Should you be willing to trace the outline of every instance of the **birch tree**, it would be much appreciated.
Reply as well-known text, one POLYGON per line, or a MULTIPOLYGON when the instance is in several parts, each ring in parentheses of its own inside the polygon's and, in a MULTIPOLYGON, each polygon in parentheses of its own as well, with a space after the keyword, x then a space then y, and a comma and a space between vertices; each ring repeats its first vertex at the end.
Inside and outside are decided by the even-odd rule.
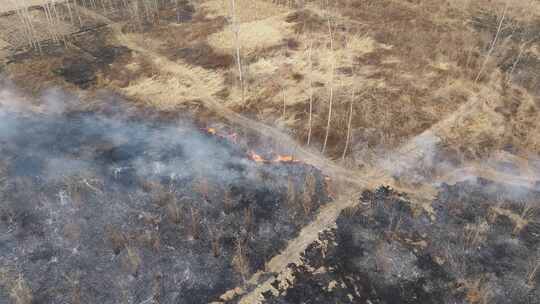
POLYGON ((244 101, 245 95, 244 82, 242 66, 241 59, 240 54, 241 56, 241 49, 239 37, 240 33, 240 30, 236 14, 236 0, 231 0, 231 6, 232 10, 231 14, 232 20, 232 29, 234 34, 235 44, 235 55, 237 64, 239 79, 241 90, 241 97, 243 103, 244 101))
POLYGON ((333 100, 333 85, 335 70, 335 62, 336 58, 335 58, 333 42, 333 36, 331 22, 329 16, 328 21, 328 26, 330 45, 330 52, 332 57, 331 60, 331 66, 329 86, 330 93, 329 94, 329 106, 327 122, 326 131, 322 151, 323 155, 326 151, 327 144, 331 125, 332 114, 333 100))
POLYGON ((312 125, 313 103, 313 69, 312 54, 313 40, 311 40, 310 43, 308 52, 309 72, 310 73, 309 78, 309 110, 308 123, 308 127, 307 146, 309 146, 311 141, 312 129, 312 125))

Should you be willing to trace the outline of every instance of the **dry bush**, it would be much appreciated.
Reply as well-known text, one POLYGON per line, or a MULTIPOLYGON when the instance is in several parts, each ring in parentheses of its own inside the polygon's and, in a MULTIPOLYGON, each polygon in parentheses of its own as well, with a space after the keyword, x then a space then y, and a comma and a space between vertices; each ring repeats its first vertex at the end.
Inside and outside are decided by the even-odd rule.
POLYGON ((71 222, 72 223, 66 223, 63 228, 63 233, 64 237, 72 241, 76 241, 80 240, 81 232, 81 228, 79 224, 71 222))
POLYGON ((354 206, 343 209, 342 214, 344 217, 349 218, 353 218, 357 217, 360 212, 365 209, 366 209, 365 207, 359 204, 355 204, 354 206))
POLYGON ((308 215, 316 208, 314 198, 316 194, 317 181, 314 173, 311 169, 306 175, 302 195, 302 207, 305 215, 308 215))
POLYGON ((153 297, 152 295, 153 304, 159 304, 161 303, 162 283, 162 274, 158 272, 159 273, 156 273, 154 277, 153 288, 153 297))
POLYGON ((139 233, 133 233, 130 238, 130 240, 134 240, 136 244, 149 248, 155 251, 155 252, 159 252, 159 251, 161 247, 161 239, 159 233, 155 231, 151 230, 145 230, 139 233))
POLYGON ((142 190, 151 194, 151 200, 154 205, 161 207, 166 207, 170 203, 176 200, 176 198, 173 192, 169 191, 162 185, 158 182, 152 181, 145 181, 141 183, 142 190))
POLYGON ((377 271, 382 273, 386 273, 390 272, 392 265, 392 261, 385 253, 385 247, 384 245, 385 241, 380 241, 376 246, 375 264, 376 266, 377 271))
POLYGON ((196 209, 192 207, 190 210, 190 220, 188 228, 190 230, 188 230, 190 234, 195 240, 199 239, 199 238, 201 234, 201 216, 199 210, 196 209))
POLYGON ((81 295, 80 278, 80 274, 81 273, 77 272, 72 275, 65 274, 64 277, 66 280, 72 287, 71 304, 81 304, 81 295))
POLYGON ((464 229, 465 233, 464 232, 465 245, 469 247, 469 248, 473 248, 477 246, 481 243, 485 241, 488 231, 490 227, 487 221, 483 220, 479 220, 477 223, 471 224, 467 224, 464 229))
POLYGON ((83 202, 84 192, 84 186, 80 184, 78 179, 74 178, 72 178, 67 181, 67 193, 69 193, 70 201, 73 205, 77 208, 81 206, 83 202))
POLYGON ((177 224, 181 223, 181 222, 183 218, 183 211, 178 202, 175 195, 174 197, 173 195, 174 199, 169 200, 169 202, 167 205, 167 215, 169 219, 172 223, 177 224))
POLYGON ((221 254, 221 244, 222 230, 218 228, 214 228, 210 227, 208 229, 209 231, 211 244, 212 252, 214 256, 215 257, 219 257, 221 254))
POLYGON ((15 281, 12 286, 9 293, 14 302, 12 303, 17 304, 29 304, 33 303, 33 298, 32 291, 25 280, 24 279, 22 275, 19 275, 19 276, 15 281))
POLYGON ((467 290, 466 295, 466 299, 469 304, 490 304, 491 293, 489 289, 485 285, 482 279, 477 279, 475 280, 465 282, 465 286, 467 290))
POLYGON ((532 287, 534 287, 537 279, 540 274, 540 252, 539 250, 538 254, 529 261, 529 269, 527 275, 527 284, 532 287))
POLYGON ((532 215, 534 215, 535 211, 531 204, 527 202, 522 204, 522 213, 516 213, 509 209, 500 207, 493 207, 489 209, 487 218, 490 223, 493 223, 499 216, 506 217, 512 222, 514 226, 513 231, 513 235, 517 235, 528 225, 532 215))
POLYGON ((249 234, 253 228, 255 223, 254 220, 254 214, 253 207, 250 206, 244 209, 244 227, 249 234))
POLYGON ((137 275, 138 272, 142 262, 142 260, 137 249, 133 246, 130 245, 126 247, 126 254, 127 255, 123 256, 122 263, 123 270, 131 274, 136 275, 137 275))
POLYGON ((250 274, 250 270, 247 245, 244 241, 237 239, 235 243, 235 251, 232 262, 235 270, 240 276, 243 282, 245 283, 247 278, 250 274))
POLYGON ((230 190, 227 189, 224 193, 223 198, 223 203, 225 212, 230 211, 232 210, 234 206, 234 202, 230 190))
POLYGON ((203 176, 198 176, 193 182, 193 191, 198 194, 205 198, 207 198, 210 192, 210 187, 209 182, 207 178, 203 176))
POLYGON ((534 218, 539 215, 540 215, 540 205, 539 203, 535 201, 529 200, 530 201, 523 202, 521 206, 521 218, 525 220, 530 220, 534 218))
POLYGON ((113 225, 109 225, 105 227, 105 233, 111 244, 114 254, 118 254, 127 246, 128 240, 125 234, 117 228, 112 226, 113 225))
POLYGON ((298 195, 294 179, 293 177, 289 176, 287 182, 287 202, 288 206, 291 210, 295 210, 297 206, 297 195, 298 195))

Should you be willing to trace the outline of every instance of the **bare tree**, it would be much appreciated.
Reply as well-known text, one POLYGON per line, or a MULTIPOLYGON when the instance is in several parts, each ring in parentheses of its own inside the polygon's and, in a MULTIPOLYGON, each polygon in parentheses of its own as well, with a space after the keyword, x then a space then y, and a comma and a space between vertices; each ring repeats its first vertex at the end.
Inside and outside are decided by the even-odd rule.
POLYGON ((349 146, 350 139, 351 135, 351 130, 353 114, 353 106, 355 95, 355 88, 352 88, 352 98, 351 96, 349 111, 347 129, 346 141, 342 156, 342 160, 344 160, 346 156, 349 146))
POLYGON ((235 38, 235 55, 237 63, 238 71, 241 93, 242 102, 244 103, 245 93, 243 74, 241 59, 240 35, 240 29, 237 18, 236 13, 236 0, 231 0, 232 12, 231 14, 232 18, 232 27, 235 38))
POLYGON ((498 26, 497 31, 484 60, 478 73, 475 79, 475 83, 478 82, 482 75, 486 66, 490 59, 492 52, 493 52, 499 37, 502 27, 503 23, 505 19, 508 6, 508 3, 505 3, 505 6, 498 26))
MULTIPOLYGON (((354 83, 351 89, 351 97, 350 102, 348 119, 347 128, 346 142, 345 145, 342 155, 342 160, 344 160, 348 151, 350 142, 351 132, 352 122, 354 113, 353 110, 353 105, 355 100, 356 94, 356 89, 354 85, 354 83)), ((353 52, 351 49, 349 53, 350 55, 350 61, 353 80, 356 73, 355 64, 353 52)))
POLYGON ((329 135, 331 124, 332 115, 333 99, 333 84, 335 69, 335 58, 333 42, 333 36, 331 22, 329 16, 328 21, 328 25, 330 45, 330 50, 332 55, 331 68, 331 72, 329 85, 330 89, 329 104, 328 117, 327 121, 326 132, 323 145, 322 152, 324 154, 326 150, 329 135))
POLYGON ((29 12, 28 6, 24 3, 16 2, 12 0, 11 1, 16 9, 16 13, 23 28, 23 33, 24 37, 28 42, 29 46, 34 49, 39 51, 41 54, 41 45, 36 31, 34 27, 32 18, 29 12))
POLYGON ((312 129, 312 125, 313 103, 313 79, 312 81, 313 73, 312 51, 313 44, 313 40, 311 40, 309 46, 308 56, 309 68, 309 74, 310 72, 309 79, 309 109, 308 126, 308 130, 307 145, 309 146, 311 141, 312 129))
POLYGON ((246 279, 250 272, 249 260, 248 258, 247 247, 244 241, 237 239, 235 243, 235 253, 233 259, 233 266, 236 272, 240 275, 242 280, 245 285, 246 279))

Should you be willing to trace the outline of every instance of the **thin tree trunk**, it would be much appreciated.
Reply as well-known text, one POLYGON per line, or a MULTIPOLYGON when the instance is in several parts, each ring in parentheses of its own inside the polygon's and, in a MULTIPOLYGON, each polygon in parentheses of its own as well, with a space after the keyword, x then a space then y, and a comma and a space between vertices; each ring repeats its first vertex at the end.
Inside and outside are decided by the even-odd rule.
POLYGON ((231 0, 232 8, 232 23, 233 29, 235 36, 235 40, 236 58, 238 69, 241 92, 242 104, 244 101, 245 94, 244 87, 244 81, 243 77, 241 60, 240 55, 240 51, 239 30, 239 26, 236 17, 236 2, 235 0, 231 0))
POLYGON ((67 1, 66 4, 67 10, 68 8, 68 13, 70 18, 70 22, 73 26, 74 24, 74 18, 73 13, 71 7, 70 1, 67 1))
POLYGON ((525 49, 525 47, 528 42, 524 42, 520 47, 520 51, 513 64, 512 67, 507 76, 507 82, 510 83, 512 74, 513 74, 515 69, 519 63, 519 60, 520 62, 522 56, 525 49))
POLYGON ((313 73, 312 56, 312 52, 313 40, 310 41, 308 60, 309 60, 310 73, 309 78, 309 111, 308 126, 308 130, 307 145, 309 146, 310 144, 312 132, 312 123, 313 101, 313 92, 312 77, 313 73))
POLYGON ((353 87, 352 92, 352 94, 350 104, 349 114, 348 123, 347 134, 345 147, 343 151, 342 158, 342 160, 344 160, 348 150, 349 146, 351 129, 353 113, 353 104, 355 96, 355 90, 353 87))
POLYGON ((479 80, 490 58, 493 51, 498 40, 506 14, 507 9, 508 7, 508 3, 506 3, 505 6, 502 17, 501 17, 496 34, 489 49, 485 59, 483 62, 481 67, 475 79, 476 84, 479 80))
POLYGON ((283 85, 282 90, 283 107, 282 112, 282 119, 285 120, 286 110, 286 97, 285 88, 283 85))
POLYGON ((333 44, 332 27, 331 29, 330 17, 328 20, 328 25, 330 42, 330 46, 332 57, 332 62, 330 82, 330 89, 329 106, 328 117, 327 121, 326 132, 322 150, 323 155, 325 153, 329 136, 332 115, 333 97, 333 83, 335 64, 335 58, 333 44))

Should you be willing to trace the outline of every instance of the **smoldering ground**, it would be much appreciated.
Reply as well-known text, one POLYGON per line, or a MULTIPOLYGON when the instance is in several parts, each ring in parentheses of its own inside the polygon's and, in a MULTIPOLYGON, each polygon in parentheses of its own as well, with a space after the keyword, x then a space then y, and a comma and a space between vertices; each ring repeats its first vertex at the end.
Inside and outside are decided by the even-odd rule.
POLYGON ((108 96, 108 111, 80 111, 82 101, 60 90, 48 90, 35 100, 30 100, 5 80, 1 80, 0 88, 0 303, 206 303, 241 282, 243 277, 264 266, 265 260, 277 253, 312 216, 318 205, 326 201, 322 177, 315 169, 299 164, 260 165, 248 160, 242 147, 202 132, 187 120, 167 121, 127 116, 121 100, 108 96), (313 174, 317 184, 312 196, 314 207, 310 214, 304 214, 287 199, 289 176, 302 188, 302 179, 313 174))

